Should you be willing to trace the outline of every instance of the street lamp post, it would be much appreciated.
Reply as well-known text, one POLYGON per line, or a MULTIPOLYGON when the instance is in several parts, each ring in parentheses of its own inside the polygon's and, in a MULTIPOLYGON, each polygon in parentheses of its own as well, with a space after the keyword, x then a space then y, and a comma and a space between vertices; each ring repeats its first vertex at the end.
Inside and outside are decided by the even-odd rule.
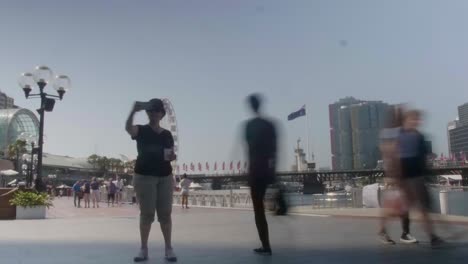
POLYGON ((39 133, 37 152, 37 176, 35 182, 35 187, 37 191, 45 191, 47 187, 43 184, 42 177, 42 160, 43 154, 44 132, 44 120, 45 112, 50 112, 53 110, 55 103, 55 99, 59 99, 62 100, 65 93, 67 92, 71 85, 69 77, 65 75, 59 75, 54 78, 53 73, 49 67, 45 66, 37 66, 33 72, 34 73, 23 73, 19 80, 20 87, 22 88, 27 99, 36 98, 40 98, 40 108, 37 110, 40 116, 39 133), (58 96, 49 94, 44 91, 45 87, 52 83, 58 94, 58 96), (39 93, 31 94, 31 91, 37 86, 39 89, 39 93))

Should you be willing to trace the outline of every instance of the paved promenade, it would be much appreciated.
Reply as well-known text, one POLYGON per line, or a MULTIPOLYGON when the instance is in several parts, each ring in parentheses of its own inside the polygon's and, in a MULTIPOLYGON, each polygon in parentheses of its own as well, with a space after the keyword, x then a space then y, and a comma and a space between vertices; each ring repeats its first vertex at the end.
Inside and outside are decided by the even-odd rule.
MULTIPOLYGON (((251 211, 245 210, 194 208, 186 210, 174 207, 174 246, 179 258, 179 263, 247 263, 431 263, 465 263, 468 258, 468 236, 459 237, 444 248, 435 250, 431 249, 418 224, 414 224, 413 232, 422 242, 418 245, 409 245, 384 246, 379 244, 376 238, 377 219, 366 217, 335 217, 330 214, 317 215, 305 212, 283 217, 269 216, 272 243, 274 254, 271 258, 253 255, 250 250, 259 245, 251 211)), ((61 198, 56 200, 56 208, 49 211, 49 220, 0 221, 0 249, 1 263, 15 264, 60 263, 80 264, 89 263, 132 263, 132 258, 138 248, 138 213, 135 207, 127 206, 119 208, 77 209, 71 206, 71 200, 61 198)), ((156 224, 151 237, 150 263, 164 263, 162 238, 156 224)), ((444 236, 468 233, 468 226, 461 224, 442 229, 444 236)), ((391 233, 395 239, 399 234, 399 224, 395 221, 391 226, 391 233)))

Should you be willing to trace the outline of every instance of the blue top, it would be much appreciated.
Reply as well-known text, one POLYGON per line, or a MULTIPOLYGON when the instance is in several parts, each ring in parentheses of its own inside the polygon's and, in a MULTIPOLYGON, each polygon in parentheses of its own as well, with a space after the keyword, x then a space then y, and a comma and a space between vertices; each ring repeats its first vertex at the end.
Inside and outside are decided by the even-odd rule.
POLYGON ((80 192, 81 188, 81 185, 79 183, 75 183, 73 186, 73 191, 76 192, 80 192))
POLYGON ((420 152, 421 134, 416 131, 407 131, 401 130, 400 132, 399 139, 399 143, 400 157, 403 158, 409 158, 418 157, 420 154, 420 152))

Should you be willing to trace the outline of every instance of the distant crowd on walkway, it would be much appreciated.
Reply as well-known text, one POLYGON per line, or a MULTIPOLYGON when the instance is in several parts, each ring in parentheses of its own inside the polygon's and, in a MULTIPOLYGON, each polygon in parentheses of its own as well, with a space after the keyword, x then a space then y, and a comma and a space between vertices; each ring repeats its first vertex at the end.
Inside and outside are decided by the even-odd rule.
POLYGON ((132 189, 128 189, 125 185, 125 181, 116 177, 115 179, 111 177, 107 181, 99 180, 95 177, 90 180, 92 181, 84 180, 77 181, 72 187, 71 190, 73 198, 73 203, 76 208, 91 208, 91 202, 92 204, 92 208, 99 208, 101 202, 106 202, 108 207, 120 206, 122 204, 129 201, 128 200, 130 194, 132 203, 136 203, 136 198, 132 189), (82 206, 82 202, 85 204, 82 206))

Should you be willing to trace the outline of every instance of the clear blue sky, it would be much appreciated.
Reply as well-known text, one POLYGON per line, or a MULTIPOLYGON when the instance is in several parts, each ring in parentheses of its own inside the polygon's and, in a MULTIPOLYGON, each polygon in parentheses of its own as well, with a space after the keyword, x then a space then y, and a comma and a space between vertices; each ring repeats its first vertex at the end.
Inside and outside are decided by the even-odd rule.
MULTIPOLYGON (((97 148, 99 154, 136 156, 135 145, 124 132, 124 123, 133 101, 159 97, 170 98, 176 109, 180 132, 182 162, 228 161, 241 158, 238 135, 239 123, 247 117, 244 99, 250 92, 263 92, 268 98, 267 112, 282 121, 291 112, 307 103, 311 127, 311 143, 320 167, 330 164, 328 104, 344 96, 354 96, 361 99, 381 100, 391 103, 407 102, 428 111, 426 130, 432 138, 436 153, 447 152, 446 123, 456 117, 456 106, 468 101, 468 37, 466 33, 468 1, 345 0, 285 1, 268 0, 130 1, 16 1, 0 3, 0 30, 2 37, 0 44, 0 89, 14 97, 20 106, 33 109, 39 101, 25 100, 17 84, 17 76, 39 64, 46 64, 58 73, 69 74, 74 87, 46 118, 46 152, 76 156, 89 156, 97 148), (343 39, 348 45, 339 45, 343 39)), ((288 123, 283 121, 283 156, 286 164, 291 162, 295 140, 306 135, 303 119, 288 123)))

